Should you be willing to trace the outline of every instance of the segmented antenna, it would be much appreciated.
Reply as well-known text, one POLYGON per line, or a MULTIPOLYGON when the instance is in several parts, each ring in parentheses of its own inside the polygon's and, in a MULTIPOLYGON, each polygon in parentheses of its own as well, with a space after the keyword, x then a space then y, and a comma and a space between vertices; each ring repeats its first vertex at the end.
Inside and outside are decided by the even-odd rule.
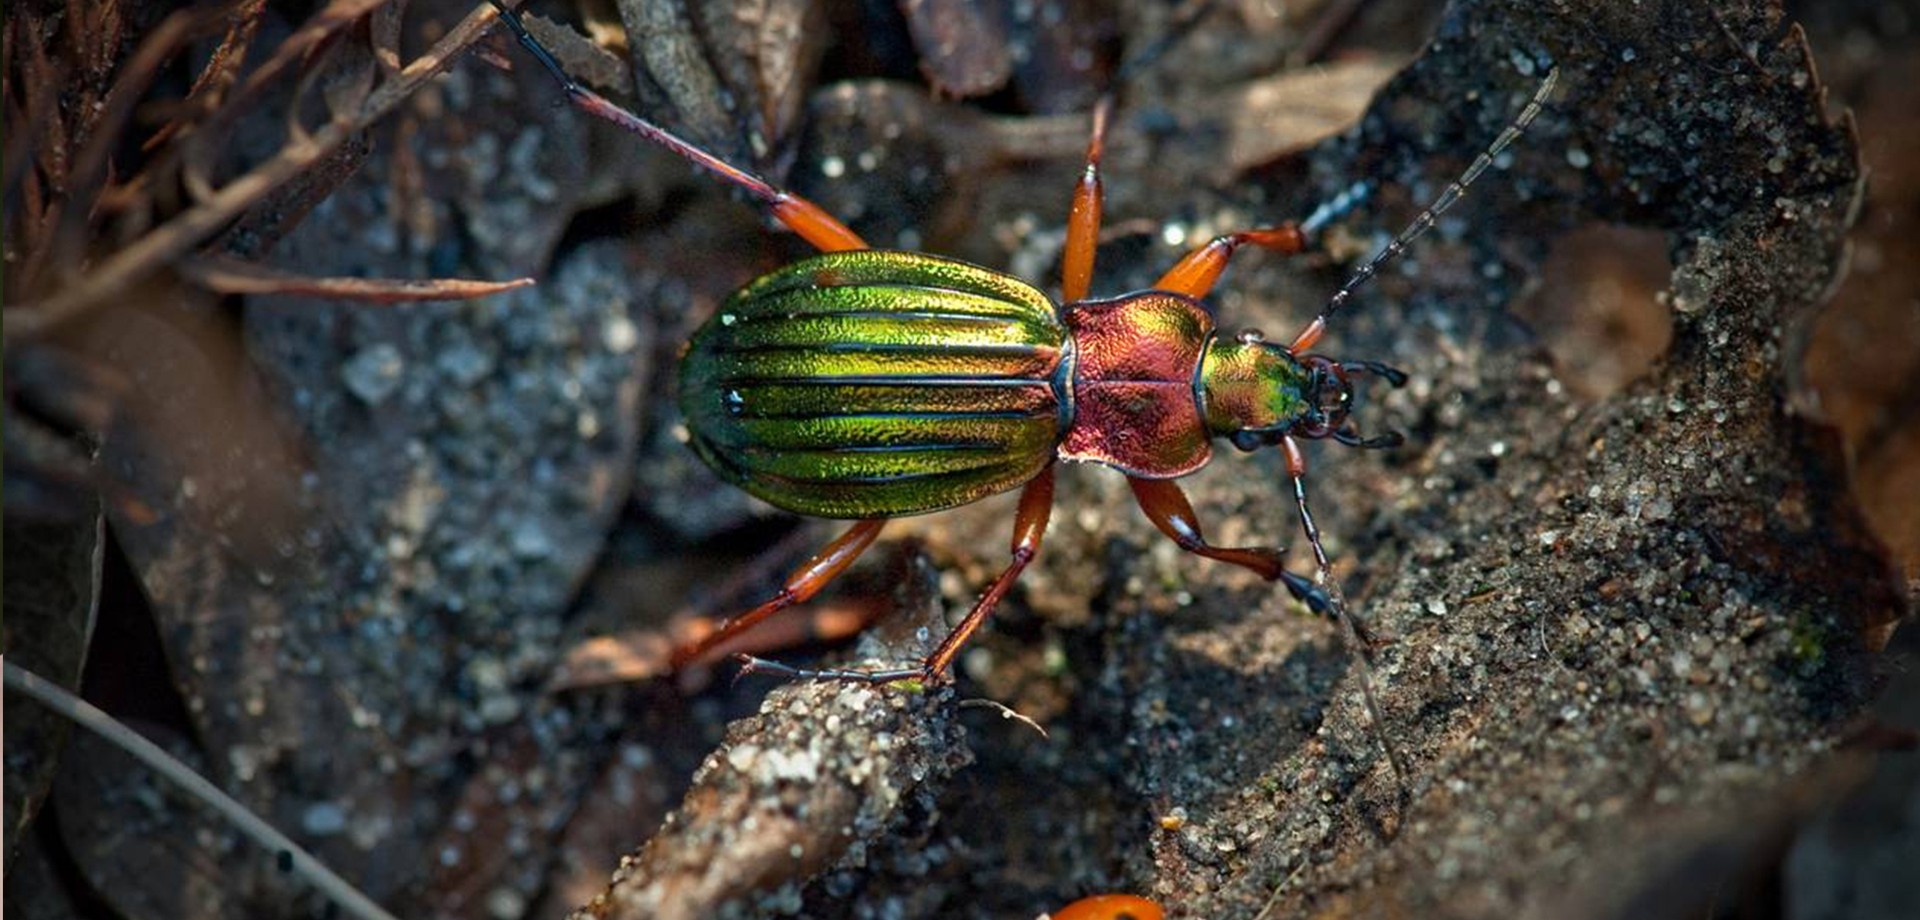
POLYGON ((1350 299, 1355 289, 1374 276, 1382 265, 1403 253, 1409 244, 1433 226, 1441 214, 1463 197, 1466 190, 1491 164, 1493 160, 1524 132, 1540 113, 1557 80, 1557 68, 1548 72, 1524 109, 1472 163, 1461 176, 1448 184, 1447 188, 1383 249, 1353 274, 1345 284, 1329 298, 1314 324, 1323 327, 1327 319, 1350 299))

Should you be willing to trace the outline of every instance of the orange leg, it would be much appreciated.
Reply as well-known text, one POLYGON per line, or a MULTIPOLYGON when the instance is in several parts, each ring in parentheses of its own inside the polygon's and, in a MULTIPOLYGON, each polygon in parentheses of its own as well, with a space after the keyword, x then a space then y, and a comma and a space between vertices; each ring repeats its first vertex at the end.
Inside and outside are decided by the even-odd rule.
POLYGON ((1067 235, 1063 257, 1062 295, 1067 304, 1085 299, 1089 292, 1102 214, 1103 194, 1099 170, 1112 103, 1112 96, 1103 96, 1094 111, 1092 128, 1083 175, 1073 194, 1067 226, 1067 235))
POLYGON ((964 645, 985 622, 1024 570, 1037 555, 1050 517, 1054 483, 1054 467, 1050 465, 1024 487, 1020 500, 1011 547, 1012 560, 984 592, 964 619, 952 629, 935 650, 917 667, 868 671, 848 669, 801 669, 744 655, 738 657, 747 673, 765 673, 793 679, 838 680, 879 684, 915 679, 930 684, 940 679, 964 645))
POLYGON ((792 573, 783 586, 773 597, 756 607, 721 623, 710 633, 676 650, 671 659, 672 666, 677 670, 694 663, 711 650, 731 640, 773 614, 811 598, 848 567, 874 542, 887 519, 861 520, 792 573))
POLYGON ((1268 580, 1279 580, 1297 598, 1317 612, 1332 615, 1333 604, 1325 592, 1310 581, 1284 569, 1284 549, 1266 547, 1232 548, 1214 547, 1205 541, 1198 519, 1182 489, 1173 481, 1129 477, 1129 483, 1142 510, 1158 529, 1185 550, 1204 557, 1241 566, 1268 580))
POLYGON ((1154 289, 1183 294, 1198 299, 1207 295, 1216 284, 1234 253, 1242 246, 1250 243, 1283 255, 1295 254, 1305 249, 1306 237, 1297 224, 1289 222, 1275 227, 1261 228, 1217 236, 1208 243, 1185 256, 1153 285, 1154 289))
POLYGON ((798 196, 778 188, 753 173, 733 165, 648 120, 626 110, 578 83, 563 69, 549 51, 528 32, 517 13, 501 0, 490 0, 519 42, 554 76, 572 104, 589 115, 604 119, 705 169, 761 201, 776 219, 820 250, 829 252, 870 248, 858 235, 818 206, 798 196))

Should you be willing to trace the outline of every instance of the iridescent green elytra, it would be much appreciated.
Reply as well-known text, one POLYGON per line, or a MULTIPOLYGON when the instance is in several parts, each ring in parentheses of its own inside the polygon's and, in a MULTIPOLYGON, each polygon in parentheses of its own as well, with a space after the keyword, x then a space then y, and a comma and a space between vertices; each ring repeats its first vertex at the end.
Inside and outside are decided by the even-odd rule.
POLYGON ((694 336, 680 367, 680 400, 695 451, 728 481, 781 508, 821 517, 864 518, 924 513, 962 505, 1027 482, 1049 463, 1066 421, 1063 366, 1067 333, 1048 297, 1019 279, 965 263, 919 253, 865 250, 820 255, 764 275, 732 296, 694 336))

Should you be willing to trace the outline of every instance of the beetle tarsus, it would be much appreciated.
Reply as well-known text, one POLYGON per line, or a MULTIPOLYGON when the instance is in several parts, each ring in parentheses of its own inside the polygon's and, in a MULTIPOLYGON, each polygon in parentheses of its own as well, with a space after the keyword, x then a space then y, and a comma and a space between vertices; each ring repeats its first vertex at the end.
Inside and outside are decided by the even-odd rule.
POLYGON ((1290 594, 1314 612, 1330 619, 1337 619, 1337 612, 1332 600, 1326 591, 1305 577, 1289 572, 1282 571, 1280 579, 1290 594))

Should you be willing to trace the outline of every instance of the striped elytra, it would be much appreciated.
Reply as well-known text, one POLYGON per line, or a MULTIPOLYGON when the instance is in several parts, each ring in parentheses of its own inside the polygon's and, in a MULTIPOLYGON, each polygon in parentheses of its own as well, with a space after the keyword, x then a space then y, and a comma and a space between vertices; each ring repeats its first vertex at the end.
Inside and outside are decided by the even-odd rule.
POLYGON ((868 518, 924 513, 963 505, 1025 483, 1049 464, 1069 415, 1067 334, 1049 297, 1017 278, 959 261, 919 253, 861 250, 825 254, 783 267, 737 291, 693 337, 680 367, 680 398, 693 449, 725 479, 777 507, 821 518, 868 518))

